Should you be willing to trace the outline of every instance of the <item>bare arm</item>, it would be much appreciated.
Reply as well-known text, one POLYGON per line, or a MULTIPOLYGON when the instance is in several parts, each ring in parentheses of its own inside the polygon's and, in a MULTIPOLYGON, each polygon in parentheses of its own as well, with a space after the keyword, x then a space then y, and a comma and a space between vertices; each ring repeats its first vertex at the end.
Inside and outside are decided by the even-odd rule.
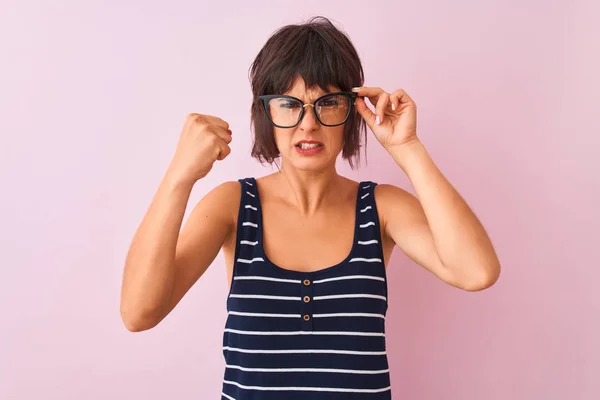
POLYGON ((165 178, 162 182, 147 212, 134 237, 127 256, 124 272, 121 295, 121 316, 126 327, 132 331, 141 331, 155 326, 165 315, 166 301, 171 295, 175 275, 173 265, 177 241, 182 222, 193 184, 181 184, 165 178))
POLYGON ((232 199, 236 198, 235 191, 239 191, 239 182, 227 182, 209 192, 195 207, 181 231, 182 221, 191 190, 190 184, 180 184, 164 179, 134 238, 126 260, 121 297, 121 314, 126 327, 133 332, 149 329, 157 325, 176 305, 213 262, 230 232, 232 232, 235 222, 232 211, 232 199))
POLYGON ((489 237, 469 206, 438 169, 417 136, 416 104, 404 90, 399 89, 390 94, 379 88, 362 87, 352 89, 360 96, 355 100, 356 108, 375 136, 409 178, 417 194, 417 198, 398 188, 390 185, 381 185, 376 188, 377 204, 381 205, 385 236, 390 238, 412 259, 449 284, 470 291, 485 289, 495 283, 500 273, 500 264, 489 237), (375 113, 370 110, 361 96, 366 96, 375 107, 375 113))
POLYGON ((181 233, 177 244, 174 269, 176 278, 173 285, 173 289, 167 307, 167 312, 171 311, 175 306, 212 263, 221 249, 224 243, 231 235, 235 233, 241 193, 241 183, 230 181, 222 184, 206 195, 197 205, 191 213, 181 233))
POLYGON ((377 195, 381 202, 384 213, 385 233, 412 259, 449 284, 470 291, 482 290, 492 285, 498 278, 500 271, 500 264, 490 239, 479 221, 468 205, 437 168, 421 143, 416 141, 402 149, 402 154, 391 151, 392 156, 406 173, 415 189, 418 199, 406 191, 390 185, 381 185, 378 189, 377 195))
POLYGON ((193 184, 208 174, 215 161, 224 159, 230 152, 231 132, 227 123, 216 117, 191 113, 186 119, 175 155, 142 222, 135 235, 126 259, 121 295, 121 317, 126 327, 133 332, 153 328, 170 312, 214 260, 235 223, 233 208, 235 204, 233 193, 239 191, 237 182, 228 182, 219 186, 206 195, 194 209, 185 228, 181 231, 182 222, 193 184))

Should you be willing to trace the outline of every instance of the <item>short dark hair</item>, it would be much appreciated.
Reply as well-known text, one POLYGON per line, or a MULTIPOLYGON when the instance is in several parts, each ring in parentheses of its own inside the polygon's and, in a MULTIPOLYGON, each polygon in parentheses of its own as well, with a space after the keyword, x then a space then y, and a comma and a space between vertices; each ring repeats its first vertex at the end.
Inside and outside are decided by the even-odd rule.
MULTIPOLYGON (((282 94, 290 90, 296 77, 301 76, 308 88, 320 87, 325 92, 330 90, 329 86, 334 86, 343 91, 349 91, 354 87, 364 85, 364 72, 357 52, 347 35, 340 30, 326 17, 314 17, 302 24, 288 25, 277 30, 267 41, 254 60, 249 70, 253 96, 251 116, 254 133, 254 138, 251 155, 262 163, 266 162, 272 164, 280 154, 277 148, 273 133, 273 127, 268 120, 264 110, 258 97, 267 94, 282 94)), ((347 160, 352 168, 360 161, 361 135, 366 140, 366 124, 359 114, 353 112, 344 126, 344 141, 342 157, 347 160)))

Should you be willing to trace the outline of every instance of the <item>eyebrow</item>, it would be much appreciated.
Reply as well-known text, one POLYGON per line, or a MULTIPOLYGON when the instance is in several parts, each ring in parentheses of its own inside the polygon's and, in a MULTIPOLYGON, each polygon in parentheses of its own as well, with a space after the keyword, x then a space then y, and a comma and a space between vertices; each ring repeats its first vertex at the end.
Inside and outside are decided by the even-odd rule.
POLYGON ((308 101, 301 98, 301 97, 290 94, 283 94, 289 96, 294 97, 306 103, 311 103, 315 101, 315 100, 328 94, 334 93, 338 91, 335 90, 334 91, 324 92, 320 93, 316 95, 312 98, 309 98, 308 101))
MULTIPOLYGON (((312 97, 315 99, 329 93, 333 93, 331 92, 324 92, 322 93, 316 94, 312 97)), ((299 98, 300 99, 301 97, 297 95, 289 94, 287 94, 293 97, 299 98)))

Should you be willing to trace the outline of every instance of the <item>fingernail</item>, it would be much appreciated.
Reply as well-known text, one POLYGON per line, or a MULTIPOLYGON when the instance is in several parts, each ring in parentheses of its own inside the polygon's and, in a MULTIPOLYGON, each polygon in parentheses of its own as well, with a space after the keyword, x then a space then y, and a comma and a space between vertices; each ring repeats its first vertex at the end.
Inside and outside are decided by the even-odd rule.
POLYGON ((353 93, 354 92, 356 92, 360 91, 360 87, 356 87, 352 88, 353 93))
POLYGON ((393 111, 394 110, 395 112, 396 107, 394 103, 391 103, 391 107, 393 111))
POLYGON ((378 116, 377 114, 376 119, 375 121, 376 125, 380 125, 381 122, 379 114, 378 116))

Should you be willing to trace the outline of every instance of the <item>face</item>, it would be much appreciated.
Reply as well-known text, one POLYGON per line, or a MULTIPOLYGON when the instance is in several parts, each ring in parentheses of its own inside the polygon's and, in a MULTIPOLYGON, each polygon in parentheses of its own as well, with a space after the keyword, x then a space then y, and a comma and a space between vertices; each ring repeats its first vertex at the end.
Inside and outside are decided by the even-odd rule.
MULTIPOLYGON (((274 127, 275 141, 280 152, 282 161, 286 168, 292 168, 305 171, 321 171, 328 168, 335 168, 335 162, 343 147, 343 141, 344 125, 332 127, 324 126, 316 119, 312 106, 306 106, 303 118, 298 125, 292 128, 282 128, 274 127)), ((307 90, 303 78, 297 77, 290 91, 283 94, 298 98, 306 104, 311 104, 318 98, 328 93, 340 91, 332 86, 327 93, 318 87, 307 90)), ((321 112, 321 119, 326 118, 325 110, 321 112)))

